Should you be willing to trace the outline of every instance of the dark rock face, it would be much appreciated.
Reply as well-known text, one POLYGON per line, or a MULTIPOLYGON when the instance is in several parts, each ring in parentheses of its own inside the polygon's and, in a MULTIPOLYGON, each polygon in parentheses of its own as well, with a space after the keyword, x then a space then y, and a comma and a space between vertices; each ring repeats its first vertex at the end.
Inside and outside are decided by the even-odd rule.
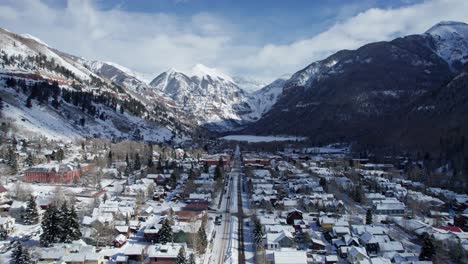
POLYGON ((356 50, 350 51, 346 50, 338 52, 322 61, 315 62, 295 74, 283 85, 283 95, 269 113, 256 123, 248 127, 244 132, 263 134, 287 134, 307 136, 318 143, 345 141, 359 141, 368 144, 393 145, 398 144, 411 147, 417 147, 422 144, 437 144, 438 139, 449 121, 452 126, 461 127, 460 115, 467 114, 466 99, 455 94, 467 93, 466 76, 460 72, 459 62, 449 62, 441 56, 437 49, 440 39, 426 33, 422 35, 414 35, 396 39, 389 42, 379 42, 366 45, 356 50), (427 136, 417 137, 423 131, 427 136), (447 99, 449 103, 441 103, 447 99))

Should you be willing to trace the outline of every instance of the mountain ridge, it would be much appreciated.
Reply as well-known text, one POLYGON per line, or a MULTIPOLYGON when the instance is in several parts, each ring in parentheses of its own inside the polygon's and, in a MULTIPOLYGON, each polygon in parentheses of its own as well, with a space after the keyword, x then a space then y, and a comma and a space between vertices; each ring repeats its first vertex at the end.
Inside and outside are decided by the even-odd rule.
MULTIPOLYGON (((384 41, 367 44, 355 50, 341 50, 324 59, 312 63, 294 74, 284 84, 282 97, 263 118, 247 127, 243 132, 249 134, 287 134, 307 136, 317 143, 344 142, 361 142, 382 146, 397 145, 403 142, 400 147, 429 148, 436 146, 437 137, 449 136, 447 130, 439 130, 431 135, 433 141, 422 147, 423 141, 409 139, 418 124, 430 123, 431 117, 426 115, 424 120, 411 119, 415 125, 401 121, 410 118, 406 113, 412 109, 411 107, 426 94, 436 93, 444 89, 460 72, 466 62, 468 51, 465 47, 468 39, 464 33, 468 29, 468 25, 464 23, 448 23, 440 23, 424 33, 397 38, 391 41, 384 41)), ((455 122, 461 122, 460 116, 451 118, 455 122)), ((444 119, 436 119, 443 123, 444 119)))

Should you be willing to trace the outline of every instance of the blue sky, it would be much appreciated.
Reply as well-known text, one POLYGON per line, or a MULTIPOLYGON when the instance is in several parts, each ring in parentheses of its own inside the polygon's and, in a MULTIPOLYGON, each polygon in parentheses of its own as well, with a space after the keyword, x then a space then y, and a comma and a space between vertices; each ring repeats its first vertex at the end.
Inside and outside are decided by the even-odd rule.
MULTIPOLYGON (((370 8, 395 8, 416 3, 423 0, 328 0, 317 1, 313 0, 295 0, 291 1, 285 0, 100 0, 94 2, 96 8, 103 10, 111 10, 116 8, 130 12, 151 14, 160 13, 169 14, 183 18, 187 18, 202 13, 206 13, 223 18, 239 27, 250 38, 243 38, 244 41, 260 44, 267 42, 279 44, 285 44, 297 39, 305 38, 321 32, 339 21, 344 20, 370 8)), ((44 1, 52 6, 66 8, 67 0, 48 0, 44 1)))
POLYGON ((184 70, 197 63, 217 68, 231 75, 239 75, 269 81, 284 74, 290 74, 341 49, 353 49, 370 42, 390 39, 404 35, 422 33, 440 20, 454 20, 468 22, 468 1, 462 0, 360 0, 332 0, 324 1, 302 0, 283 1, 277 0, 77 0, 1 0, 0 5, 0 26, 19 33, 28 33, 61 50, 90 59, 113 61, 136 71, 155 75, 171 67, 184 70))

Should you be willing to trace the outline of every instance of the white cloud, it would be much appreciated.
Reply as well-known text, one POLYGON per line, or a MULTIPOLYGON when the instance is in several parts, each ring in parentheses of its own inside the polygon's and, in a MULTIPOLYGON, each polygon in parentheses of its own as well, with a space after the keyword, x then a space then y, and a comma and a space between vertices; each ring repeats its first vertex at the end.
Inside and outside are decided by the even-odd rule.
POLYGON ((322 59, 341 49, 355 49, 367 43, 385 40, 390 40, 399 36, 422 33, 438 22, 449 20, 468 22, 468 1, 462 0, 434 0, 395 9, 370 9, 336 24, 327 30, 311 38, 296 41, 286 45, 278 45, 268 44, 263 47, 255 54, 232 62, 231 67, 247 72, 251 71, 261 76, 277 76, 285 72, 294 72, 304 67, 314 61, 322 59))
POLYGON ((38 0, 7 0, 0 3, 0 26, 21 33, 29 33, 38 37, 48 44, 61 50, 88 58, 113 61, 138 71, 156 74, 171 67, 182 69, 198 63, 223 69, 231 74, 239 74, 270 80, 285 73, 292 73, 304 67, 315 60, 321 59, 341 49, 353 49, 369 42, 391 39, 395 37, 410 34, 422 33, 434 24, 442 20, 468 21, 468 0, 433 0, 396 9, 370 9, 336 24, 324 32, 306 39, 292 40, 286 45, 277 45, 268 42, 261 46, 247 45, 241 41, 243 37, 242 26, 238 21, 229 21, 209 13, 202 13, 189 17, 181 17, 173 14, 128 12, 120 9, 102 10, 96 8, 90 0, 69 0, 65 10, 51 7, 38 0))

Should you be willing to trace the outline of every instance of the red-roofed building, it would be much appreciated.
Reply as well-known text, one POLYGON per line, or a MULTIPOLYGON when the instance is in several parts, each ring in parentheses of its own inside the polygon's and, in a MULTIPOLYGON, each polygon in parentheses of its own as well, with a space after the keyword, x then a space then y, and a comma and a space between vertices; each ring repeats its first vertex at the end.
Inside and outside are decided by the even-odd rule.
POLYGON ((460 228, 456 226, 439 226, 435 227, 435 228, 447 231, 458 233, 462 232, 464 231, 460 228))

